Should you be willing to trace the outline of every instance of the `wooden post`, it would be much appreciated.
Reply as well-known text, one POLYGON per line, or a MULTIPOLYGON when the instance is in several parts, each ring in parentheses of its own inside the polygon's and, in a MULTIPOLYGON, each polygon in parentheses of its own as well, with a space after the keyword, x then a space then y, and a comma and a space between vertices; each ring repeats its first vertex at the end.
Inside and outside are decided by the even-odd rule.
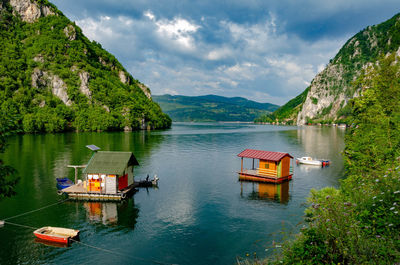
POLYGON ((241 159, 241 174, 243 171, 243 156, 241 159))
POLYGON ((78 174, 78 168, 76 167, 74 167, 75 175, 75 182, 73 183, 77 184, 78 174))
POLYGON ((69 165, 66 167, 74 168, 75 172, 75 182, 73 183, 77 184, 78 176, 78 168, 84 168, 88 165, 69 165))
POLYGON ((255 169, 254 166, 254 159, 253 157, 252 167, 253 171, 255 169))

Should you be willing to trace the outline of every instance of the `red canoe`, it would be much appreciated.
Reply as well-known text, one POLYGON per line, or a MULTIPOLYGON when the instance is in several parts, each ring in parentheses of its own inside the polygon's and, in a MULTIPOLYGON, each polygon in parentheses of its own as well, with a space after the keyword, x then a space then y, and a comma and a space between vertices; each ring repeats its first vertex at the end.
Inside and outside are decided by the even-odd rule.
POLYGON ((67 244, 69 243, 71 238, 72 239, 77 238, 79 235, 79 230, 70 229, 57 227, 51 227, 47 226, 49 227, 43 227, 38 229, 33 232, 36 237, 45 240, 60 243, 67 244))

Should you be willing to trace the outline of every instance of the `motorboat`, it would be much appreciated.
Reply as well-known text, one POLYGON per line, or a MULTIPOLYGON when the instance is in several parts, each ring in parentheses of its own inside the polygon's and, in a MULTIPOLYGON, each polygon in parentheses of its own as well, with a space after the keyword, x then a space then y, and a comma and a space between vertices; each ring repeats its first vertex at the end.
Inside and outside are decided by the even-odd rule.
POLYGON ((64 189, 73 185, 74 183, 69 178, 65 177, 63 178, 56 178, 57 183, 57 187, 59 190, 64 189))
POLYGON ((145 180, 138 180, 140 181, 136 182, 136 186, 139 187, 156 187, 158 186, 158 182, 159 178, 158 179, 157 175, 154 175, 154 178, 150 180, 149 177, 149 175, 148 174, 145 180))
POLYGON ((69 244, 72 239, 77 239, 79 236, 79 230, 70 229, 66 228, 56 227, 46 226, 48 227, 43 227, 38 229, 33 232, 36 237, 43 240, 59 243, 65 244, 69 244))
POLYGON ((296 163, 300 164, 298 163, 309 165, 322 166, 326 166, 330 164, 330 161, 328 160, 321 160, 314 159, 310 157, 302 157, 300 158, 296 158, 296 163))

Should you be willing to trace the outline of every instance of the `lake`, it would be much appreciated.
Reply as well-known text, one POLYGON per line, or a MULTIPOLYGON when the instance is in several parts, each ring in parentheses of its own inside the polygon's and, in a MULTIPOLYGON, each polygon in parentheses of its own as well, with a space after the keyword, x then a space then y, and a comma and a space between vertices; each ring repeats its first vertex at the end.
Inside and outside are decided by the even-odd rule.
MULTIPOLYGON (((339 128, 310 126, 298 127, 226 123, 174 123, 170 130, 146 132, 72 133, 37 135, 21 135, 10 137, 7 151, 2 157, 4 161, 17 169, 21 178, 14 197, 0 201, 0 219, 13 216, 52 204, 62 199, 57 193, 55 177, 67 176, 74 179, 74 170, 65 166, 69 164, 86 164, 93 153, 84 146, 94 143, 103 150, 122 151, 133 151, 141 166, 135 168, 135 180, 143 179, 149 174, 151 179, 155 173, 160 178, 158 188, 141 189, 130 199, 121 203, 66 201, 39 211, 11 219, 8 221, 30 227, 20 227, 8 224, 0 229, 0 264, 215 264, 234 264, 237 257, 256 256, 263 259, 274 252, 274 243, 280 242, 285 233, 299 231, 307 197, 311 188, 337 187, 343 175, 343 164, 341 153, 344 147, 344 130, 339 128), (240 169, 240 158, 236 155, 247 148, 274 151, 289 152, 293 157, 308 156, 332 160, 331 166, 323 168, 303 165, 294 165, 293 181, 279 185, 239 182, 237 173, 240 169), (35 240, 31 227, 56 226, 72 228, 81 230, 80 241, 84 244, 74 243, 68 248, 49 246, 35 240)), ((245 159, 245 167, 251 167, 251 159, 245 159)))

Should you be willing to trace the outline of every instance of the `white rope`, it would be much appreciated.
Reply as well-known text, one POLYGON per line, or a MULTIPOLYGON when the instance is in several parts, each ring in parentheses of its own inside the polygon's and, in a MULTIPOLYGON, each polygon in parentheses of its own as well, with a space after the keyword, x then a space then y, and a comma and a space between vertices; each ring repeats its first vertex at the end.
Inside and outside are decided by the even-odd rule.
POLYGON ((170 263, 166 263, 158 261, 145 259, 143 258, 136 257, 129 255, 128 255, 111 250, 102 248, 87 244, 77 240, 71 239, 73 241, 77 243, 85 246, 91 248, 105 252, 112 254, 116 254, 127 258, 131 258, 142 261, 150 261, 157 264, 168 265, 166 264, 170 265, 170 263))
POLYGON ((7 221, 5 221, 6 224, 10 224, 16 226, 22 227, 35 230, 39 228, 37 228, 25 225, 21 225, 21 224, 14 223, 7 221))
POLYGON ((62 203, 68 200, 68 199, 68 198, 61 201, 59 201, 55 203, 42 207, 38 209, 33 210, 14 216, 3 219, 1 219, 5 221, 7 220, 15 218, 28 214, 48 208, 55 205, 62 203))

